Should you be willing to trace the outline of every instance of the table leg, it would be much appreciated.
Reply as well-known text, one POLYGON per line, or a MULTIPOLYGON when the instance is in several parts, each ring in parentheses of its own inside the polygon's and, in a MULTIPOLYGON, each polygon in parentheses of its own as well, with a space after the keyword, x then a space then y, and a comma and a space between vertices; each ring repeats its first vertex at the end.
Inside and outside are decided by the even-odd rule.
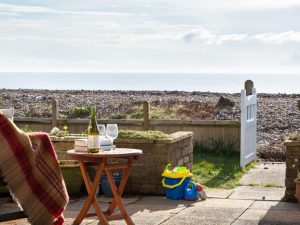
POLYGON ((93 182, 93 186, 91 186, 91 184, 87 169, 84 163, 84 162, 80 161, 80 168, 88 194, 88 198, 86 200, 82 209, 79 214, 74 221, 73 224, 80 224, 86 215, 92 203, 101 224, 106 224, 108 225, 108 222, 101 208, 98 203, 96 198, 95 195, 97 189, 101 178, 105 163, 104 161, 98 166, 95 178, 93 182))
MULTIPOLYGON (((125 170, 120 186, 120 192, 117 188, 113 179, 111 172, 109 168, 109 165, 107 165, 107 167, 105 169, 106 174, 112 191, 114 198, 109 208, 112 208, 112 211, 116 206, 117 205, 123 217, 128 225, 134 225, 134 224, 127 211, 121 199, 121 194, 122 194, 124 189, 132 166, 131 165, 126 169, 125 170), (121 185, 122 183, 122 187, 121 185)), ((131 160, 128 161, 130 161, 129 163, 130 165, 131 160)))
MULTIPOLYGON (((130 173, 132 169, 133 161, 132 157, 131 159, 130 157, 128 160, 128 166, 124 171, 123 177, 120 183, 118 190, 120 196, 122 196, 124 190, 130 173)), ((112 214, 117 205, 115 199, 113 199, 113 200, 106 211, 107 214, 110 215, 112 214)))

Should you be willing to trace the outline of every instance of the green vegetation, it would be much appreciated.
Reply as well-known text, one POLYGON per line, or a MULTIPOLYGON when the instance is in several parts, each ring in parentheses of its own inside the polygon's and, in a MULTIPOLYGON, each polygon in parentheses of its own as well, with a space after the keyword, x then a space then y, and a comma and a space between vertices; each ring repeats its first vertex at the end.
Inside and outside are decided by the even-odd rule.
POLYGON ((67 119, 67 115, 61 114, 59 114, 58 118, 59 116, 59 119, 67 119))
MULTIPOLYGON (((174 119, 189 120, 196 119, 213 119, 214 103, 210 102, 204 103, 186 103, 180 104, 176 103, 172 104, 162 104, 158 106, 151 105, 150 116, 151 119, 173 120, 174 119)), ((143 119, 143 107, 140 105, 136 105, 128 108, 127 112, 117 114, 110 116, 110 119, 143 119)))
POLYGON ((212 140, 209 142, 213 145, 209 145, 206 143, 197 143, 194 148, 194 157, 193 172, 195 180, 203 185, 208 188, 219 188, 230 189, 236 187, 240 178, 251 168, 255 165, 255 162, 251 163, 243 170, 240 166, 240 157, 239 153, 235 152, 233 146, 236 144, 232 141, 229 141, 229 143, 226 143, 222 140, 216 139, 218 140, 212 140))
POLYGON ((195 151, 198 153, 203 154, 211 152, 215 153, 216 155, 229 157, 235 153, 237 152, 236 145, 235 141, 233 137, 228 137, 228 141, 226 143, 223 138, 220 137, 216 139, 211 139, 207 141, 197 142, 196 143, 194 147, 194 153, 195 151))
POLYGON ((153 140, 165 138, 168 138, 168 135, 160 131, 145 131, 127 130, 120 130, 118 136, 118 138, 125 138, 142 139, 148 139, 153 140))
POLYGON ((68 115, 72 118, 87 118, 90 114, 90 109, 85 107, 80 107, 76 106, 70 109, 70 114, 68 115))
POLYGON ((125 119, 128 117, 124 114, 123 114, 117 113, 119 114, 115 114, 110 117, 110 119, 125 119))
POLYGON ((260 184, 250 183, 251 184, 246 184, 246 186, 253 186, 268 187, 284 187, 282 186, 271 183, 264 184, 260 184))
POLYGON ((27 125, 23 126, 25 127, 19 128, 26 133, 28 133, 32 132, 32 129, 27 125))
POLYGON ((135 109, 137 110, 133 112, 130 116, 130 118, 135 119, 142 119, 143 117, 143 109, 141 108, 137 108, 139 109, 135 109))
POLYGON ((29 103, 28 106, 28 111, 25 111, 25 117, 50 117, 51 115, 51 109, 49 105, 50 104, 46 104, 43 102, 36 102, 34 103, 29 103))
POLYGON ((284 137, 284 140, 287 140, 300 141, 300 133, 298 131, 294 131, 296 132, 293 132, 284 137))

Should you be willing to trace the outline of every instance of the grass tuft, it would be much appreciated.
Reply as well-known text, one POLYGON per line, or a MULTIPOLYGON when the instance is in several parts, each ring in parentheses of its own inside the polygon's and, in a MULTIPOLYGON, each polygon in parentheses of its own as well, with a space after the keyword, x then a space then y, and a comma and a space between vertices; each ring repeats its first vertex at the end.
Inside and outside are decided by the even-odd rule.
POLYGON ((231 189, 237 186, 239 180, 249 169, 254 167, 255 163, 254 161, 248 165, 244 169, 240 167, 240 154, 235 151, 235 145, 234 141, 228 141, 228 143, 221 139, 217 139, 204 143, 197 143, 194 147, 194 157, 193 172, 195 180, 203 185, 208 188, 214 188, 231 189))
POLYGON ((70 118, 87 118, 90 114, 90 108, 85 107, 81 107, 75 106, 70 109, 69 114, 70 118))

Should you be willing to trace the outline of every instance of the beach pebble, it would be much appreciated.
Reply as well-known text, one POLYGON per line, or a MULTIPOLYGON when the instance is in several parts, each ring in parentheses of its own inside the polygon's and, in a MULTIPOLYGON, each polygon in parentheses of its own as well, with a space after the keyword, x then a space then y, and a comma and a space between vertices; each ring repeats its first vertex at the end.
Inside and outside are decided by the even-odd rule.
MULTIPOLYGON (((6 108, 15 107, 15 117, 21 117, 32 116, 50 118, 52 113, 51 104, 53 98, 58 99, 59 110, 59 114, 69 116, 71 108, 77 106, 84 107, 97 106, 97 117, 102 119, 109 118, 113 115, 120 114, 127 114, 142 108, 143 101, 149 101, 151 107, 159 106, 166 108, 170 108, 176 105, 180 105, 177 112, 179 120, 183 117, 180 113, 185 114, 189 119, 223 120, 240 120, 240 93, 229 94, 227 93, 198 92, 170 91, 109 91, 97 90, 93 91, 89 90, 41 90, 19 89, 15 90, 5 89, 0 89, 0 108, 6 108)), ((266 159, 275 160, 285 160, 285 149, 283 145, 283 136, 287 134, 300 129, 299 94, 270 94, 258 93, 257 120, 257 147, 259 156, 266 159)))

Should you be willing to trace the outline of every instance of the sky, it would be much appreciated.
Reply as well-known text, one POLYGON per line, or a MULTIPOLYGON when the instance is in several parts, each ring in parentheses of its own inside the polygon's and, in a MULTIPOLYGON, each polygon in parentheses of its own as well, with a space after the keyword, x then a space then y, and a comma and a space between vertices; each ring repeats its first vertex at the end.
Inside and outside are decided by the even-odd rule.
POLYGON ((0 2, 0 71, 5 72, 170 72, 211 73, 300 73, 300 0, 208 0, 83 0, 48 0, 30 0, 24 1, 10 0, 0 2))

